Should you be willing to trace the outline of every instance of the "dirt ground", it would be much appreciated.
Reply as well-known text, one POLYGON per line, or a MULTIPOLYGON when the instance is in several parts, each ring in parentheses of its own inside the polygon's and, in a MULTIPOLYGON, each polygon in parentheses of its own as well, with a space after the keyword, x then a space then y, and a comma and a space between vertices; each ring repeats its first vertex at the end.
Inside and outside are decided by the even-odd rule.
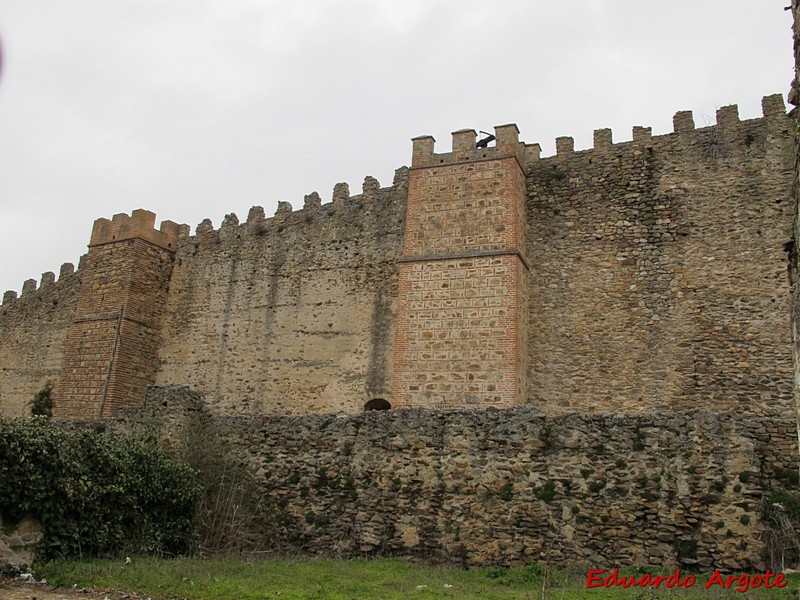
MULTIPOLYGON (((0 600, 77 600, 81 599, 88 600, 149 600, 145 596, 117 591, 112 591, 77 589, 63 589, 55 588, 47 584, 33 584, 24 582, 19 579, 0 579, 0 600)), ((149 598, 151 600, 158 600, 155 598, 149 598)))

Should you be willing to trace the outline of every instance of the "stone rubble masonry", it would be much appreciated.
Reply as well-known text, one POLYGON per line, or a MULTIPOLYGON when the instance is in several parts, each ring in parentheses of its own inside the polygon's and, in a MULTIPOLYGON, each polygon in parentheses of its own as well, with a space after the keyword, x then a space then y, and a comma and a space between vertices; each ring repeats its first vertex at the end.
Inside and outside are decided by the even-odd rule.
POLYGON ((59 278, 55 280, 53 272, 43 273, 38 290, 34 279, 27 282, 20 297, 14 292, 6 292, 0 310, 0 418, 19 416, 29 414, 29 403, 37 392, 43 389, 47 381, 55 381, 61 372, 64 358, 64 346, 69 328, 74 318, 78 292, 81 283, 82 269, 75 270, 71 262, 61 266, 59 278))
POLYGON ((760 416, 793 414, 791 347, 788 319, 790 297, 784 245, 790 236, 793 150, 792 124, 779 95, 763 98, 763 118, 739 121, 735 105, 719 109, 718 125, 695 129, 690 112, 679 112, 675 119, 675 133, 651 138, 648 131, 634 129, 634 141, 609 145, 609 135, 597 135, 603 145, 577 153, 564 141, 557 155, 527 163, 527 254, 531 263, 528 402, 551 414, 600 411, 641 412, 703 408, 760 416))
POLYGON ((0 515, 0 565, 10 565, 14 567, 30 567, 33 563, 37 546, 42 541, 44 534, 41 523, 34 519, 26 519, 15 525, 5 524, 0 515))
POLYGON ((781 418, 742 417, 732 412, 717 413, 701 409, 645 415, 601 414, 548 417, 532 407, 519 406, 504 410, 404 410, 341 414, 293 416, 266 415, 212 416, 199 394, 181 386, 150 387, 144 408, 122 410, 107 424, 113 431, 162 433, 175 442, 182 427, 197 427, 203 413, 261 484, 267 516, 262 524, 265 543, 275 551, 361 557, 394 554, 473 565, 545 563, 600 568, 635 564, 705 569, 763 569, 762 557, 766 536, 761 508, 773 489, 796 489, 795 423, 791 415, 781 418))
POLYGON ((454 131, 451 154, 433 154, 433 137, 415 138, 409 180, 407 215, 403 254, 400 260, 394 370, 392 380, 392 397, 394 407, 509 407, 525 401, 524 364, 517 358, 525 355, 527 329, 519 325, 526 312, 523 290, 526 286, 527 264, 523 258, 525 187, 523 170, 517 155, 522 149, 515 124, 496 128, 496 148, 476 148, 475 130, 454 131))
POLYGON ((56 378, 56 400, 62 415, 95 416, 105 388, 109 412, 120 403, 140 403, 145 383, 185 383, 204 394, 213 410, 226 414, 359 412, 370 399, 383 398, 394 406, 503 407, 527 403, 551 415, 600 412, 645 413, 703 408, 761 417, 794 414, 789 284, 783 247, 791 236, 794 127, 780 96, 766 96, 761 118, 740 121, 735 105, 719 109, 716 125, 696 129, 691 112, 676 113, 673 133, 653 136, 649 127, 633 127, 631 142, 614 143, 611 130, 597 129, 594 148, 576 151, 571 137, 558 138, 556 156, 542 157, 538 144, 522 144, 514 125, 496 127, 496 146, 476 149, 474 130, 456 131, 450 153, 435 153, 433 137, 414 139, 411 169, 399 169, 392 186, 382 188, 374 178, 366 177, 361 194, 351 196, 348 184, 336 184, 334 201, 323 205, 318 193, 307 194, 299 211, 284 202, 271 219, 255 206, 244 223, 229 214, 217 231, 207 219, 188 237, 185 228, 168 223, 156 232, 152 212, 97 221, 89 253, 76 273, 24 284, 22 296, 6 292, 0 314, 0 413, 24 414, 25 405, 46 380, 56 378), (105 387, 114 342, 118 337, 120 360, 105 387), (123 303, 126 311, 116 336, 117 319, 123 303))
POLYGON ((407 169, 399 169, 393 186, 381 188, 375 178, 366 177, 362 194, 350 196, 347 184, 336 184, 335 201, 322 205, 316 192, 306 196, 303 210, 279 210, 273 218, 264 219, 263 209, 253 209, 244 224, 231 214, 216 232, 209 223, 179 247, 169 288, 157 377, 157 383, 185 383, 202 392, 213 409, 222 413, 263 412, 302 414, 312 412, 359 412, 370 399, 389 397, 397 290, 397 259, 401 256, 405 215, 407 169))
POLYGON ((791 284, 792 299, 791 306, 791 324, 794 364, 794 386, 797 414, 800 419, 800 284, 800 254, 797 243, 800 238, 800 138, 797 134, 800 130, 800 115, 797 107, 800 103, 800 1, 792 0, 791 7, 793 18, 793 42, 795 74, 789 94, 789 102, 795 106, 792 112, 793 116, 795 154, 792 193, 793 218, 792 237, 788 244, 789 254, 789 273, 791 284))
POLYGON ((165 220, 160 231, 154 230, 155 214, 144 210, 135 210, 131 217, 116 214, 113 220, 99 219, 95 222, 88 253, 82 267, 84 272, 74 319, 67 334, 62 368, 54 390, 54 416, 63 419, 83 419, 93 416, 109 416, 122 406, 141 404, 146 387, 155 381, 162 314, 166 300, 174 253, 181 235, 188 233, 188 228, 165 220))

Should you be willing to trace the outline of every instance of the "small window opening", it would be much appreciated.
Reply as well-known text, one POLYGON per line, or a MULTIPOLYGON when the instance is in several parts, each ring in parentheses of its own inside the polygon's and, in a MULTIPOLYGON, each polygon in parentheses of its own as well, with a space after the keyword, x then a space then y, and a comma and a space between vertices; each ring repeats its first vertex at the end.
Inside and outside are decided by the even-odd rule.
POLYGON ((391 410, 391 404, 383 398, 374 398, 366 403, 364 406, 364 411, 381 410, 391 410))

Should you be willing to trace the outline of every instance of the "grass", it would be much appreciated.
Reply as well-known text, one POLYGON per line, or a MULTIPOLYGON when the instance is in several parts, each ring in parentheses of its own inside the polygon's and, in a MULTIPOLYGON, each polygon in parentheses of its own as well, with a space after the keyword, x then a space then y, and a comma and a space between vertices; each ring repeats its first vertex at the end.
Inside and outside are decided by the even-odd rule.
MULTIPOLYGON (((800 598, 800 575, 789 576, 789 586, 779 590, 751 590, 744 594, 732 590, 702 589, 707 576, 699 576, 696 584, 690 590, 638 588, 586 589, 587 570, 550 570, 537 564, 509 569, 498 567, 465 570, 456 568, 422 566, 398 559, 365 560, 211 559, 135 559, 129 564, 119 561, 59 561, 42 565, 36 572, 54 585, 118 589, 159 598, 173 598, 205 600, 263 600, 267 598, 296 599, 375 599, 385 600, 417 598, 424 600, 443 598, 474 599, 580 599, 606 600, 620 598, 642 600, 659 598, 704 599, 729 598, 800 598)), ((626 574, 671 574, 654 568, 623 569, 626 574)))

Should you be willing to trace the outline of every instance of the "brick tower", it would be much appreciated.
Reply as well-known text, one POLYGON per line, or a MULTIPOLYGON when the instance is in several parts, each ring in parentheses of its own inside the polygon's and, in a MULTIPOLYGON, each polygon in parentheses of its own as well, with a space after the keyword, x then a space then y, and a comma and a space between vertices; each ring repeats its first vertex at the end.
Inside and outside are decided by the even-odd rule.
POLYGON ((188 234, 188 226, 165 220, 156 231, 154 213, 142 209, 133 211, 132 215, 116 214, 111 221, 102 217, 95 221, 87 254, 80 268, 84 274, 74 320, 68 332, 62 369, 54 391, 54 416, 63 419, 84 419, 110 416, 118 407, 142 404, 146 387, 155 381, 161 315, 163 310, 176 247, 179 239, 188 234))
POLYGON ((525 257, 525 178, 521 163, 524 151, 516 124, 495 127, 496 146, 477 149, 475 130, 462 130, 453 133, 452 153, 434 154, 434 139, 429 136, 414 138, 403 253, 399 267, 399 290, 392 387, 393 407, 507 407, 526 401, 527 279, 528 264, 525 257))

